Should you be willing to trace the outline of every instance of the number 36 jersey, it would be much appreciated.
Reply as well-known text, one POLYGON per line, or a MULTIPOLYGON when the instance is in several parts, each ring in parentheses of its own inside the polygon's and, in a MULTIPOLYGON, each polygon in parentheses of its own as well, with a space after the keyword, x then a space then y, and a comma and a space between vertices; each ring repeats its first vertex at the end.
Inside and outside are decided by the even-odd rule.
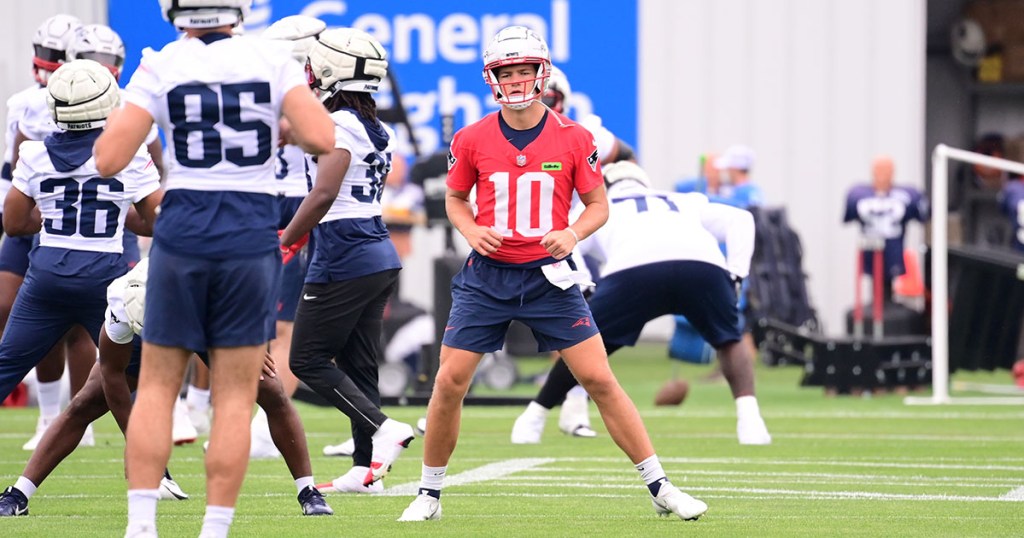
MULTIPOLYGON (((395 144, 393 131, 382 123, 363 121, 353 110, 341 109, 330 114, 335 126, 335 148, 348 150, 350 154, 350 163, 338 194, 331 207, 320 222, 327 222, 342 219, 381 217, 382 213, 381 199, 395 144)), ((315 184, 318 171, 317 161, 307 155, 307 166, 310 185, 315 184)))
POLYGON ((491 257, 499 261, 518 264, 540 260, 550 255, 540 244, 541 238, 550 231, 566 229, 573 192, 587 193, 603 184, 597 150, 593 137, 587 130, 563 116, 549 111, 540 134, 521 151, 506 140, 502 134, 497 111, 455 133, 449 154, 447 186, 456 191, 470 191, 475 185, 477 211, 475 220, 478 225, 491 227, 503 236, 502 244, 491 257))
POLYGON ((42 216, 40 245, 80 251, 123 253, 123 229, 130 205, 141 200, 159 189, 159 176, 145 148, 141 146, 126 168, 111 178, 102 178, 96 170, 91 148, 101 131, 96 130, 82 133, 59 132, 49 136, 43 141, 26 141, 21 147, 20 159, 14 172, 13 187, 35 200, 42 216))

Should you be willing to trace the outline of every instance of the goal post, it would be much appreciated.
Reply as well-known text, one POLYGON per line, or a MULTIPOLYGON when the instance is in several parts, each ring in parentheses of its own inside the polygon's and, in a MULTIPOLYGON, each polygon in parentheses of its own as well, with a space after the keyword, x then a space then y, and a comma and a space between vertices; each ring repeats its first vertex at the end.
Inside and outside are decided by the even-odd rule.
POLYGON ((932 297, 931 320, 932 368, 932 395, 927 397, 906 397, 903 402, 908 405, 931 405, 950 404, 973 405, 1005 405, 1024 404, 1024 397, 954 397, 950 395, 949 362, 949 310, 945 305, 949 305, 948 252, 948 192, 949 162, 954 161, 987 166, 1024 175, 1024 164, 951 147, 939 143, 932 154, 931 210, 931 287, 932 297))

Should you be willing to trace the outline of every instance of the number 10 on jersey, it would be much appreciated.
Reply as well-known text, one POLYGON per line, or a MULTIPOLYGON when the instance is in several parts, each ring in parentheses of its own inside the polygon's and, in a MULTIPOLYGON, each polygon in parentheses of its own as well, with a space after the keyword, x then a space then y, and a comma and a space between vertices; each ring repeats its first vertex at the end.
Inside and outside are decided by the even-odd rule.
POLYGON ((494 192, 494 229, 505 237, 511 237, 514 232, 524 237, 542 237, 552 229, 553 200, 555 181, 554 177, 545 172, 526 172, 515 178, 515 199, 511 199, 512 181, 509 172, 498 172, 491 175, 487 180, 493 184, 494 192), (510 211, 514 213, 514 223, 510 217, 510 211))

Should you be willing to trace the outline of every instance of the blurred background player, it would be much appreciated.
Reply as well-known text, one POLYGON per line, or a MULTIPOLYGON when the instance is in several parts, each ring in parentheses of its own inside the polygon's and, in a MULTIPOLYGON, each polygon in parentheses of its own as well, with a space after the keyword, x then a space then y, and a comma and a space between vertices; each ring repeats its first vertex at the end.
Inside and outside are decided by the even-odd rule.
MULTIPOLYGON (((288 364, 294 320, 306 272, 306 256, 294 255, 283 267, 277 303, 276 338, 271 341, 270 353, 274 358, 278 376, 289 399, 295 392, 299 383, 288 364)), ((306 176, 305 155, 302 149, 292 144, 285 144, 277 149, 275 164, 281 217, 278 229, 284 230, 293 217, 309 189, 306 176)), ((261 38, 288 41, 292 45, 292 57, 303 66, 310 50, 326 27, 323 21, 309 16, 295 15, 277 20, 261 34, 261 38)), ((260 458, 276 457, 281 456, 272 440, 266 413, 259 409, 253 419, 251 426, 252 440, 249 457, 260 458)))
POLYGON ((285 46, 246 36, 231 36, 251 7, 251 0, 159 0, 163 18, 185 33, 182 37, 145 56, 127 87, 127 106, 117 112, 93 148, 100 175, 110 175, 125 167, 133 149, 142 143, 155 122, 173 142, 160 218, 155 226, 147 288, 143 356, 136 401, 127 428, 126 465, 129 483, 127 536, 155 536, 157 487, 171 450, 172 412, 192 350, 209 352, 214 413, 207 459, 207 505, 201 535, 226 537, 233 519, 235 506, 248 461, 250 437, 249 421, 268 342, 273 339, 281 255, 277 232, 279 220, 273 150, 281 136, 316 155, 330 151, 333 139, 331 121, 306 85, 304 77, 285 46), (201 102, 198 122, 185 104, 201 102))
POLYGON ((519 25, 500 30, 485 48, 483 75, 501 109, 458 131, 449 152, 446 203, 447 217, 473 250, 462 269, 452 280, 452 304, 441 347, 440 363, 428 409, 423 466, 418 493, 398 521, 437 520, 442 516, 440 496, 447 467, 458 438, 463 400, 483 354, 501 349, 510 321, 517 320, 531 327, 540 351, 558 351, 595 401, 614 440, 635 465, 647 487, 656 513, 694 520, 707 511, 707 505, 682 492, 668 481, 637 411, 609 368, 600 335, 576 282, 569 257, 574 246, 605 223, 609 211, 593 135, 540 103, 551 67, 548 45, 536 33, 519 25), (573 193, 578 192, 583 210, 570 228, 568 218, 573 193), (474 187, 476 208, 468 200, 474 187), (518 194, 536 191, 538 199, 518 194))
POLYGON ((401 264, 382 219, 381 197, 395 144, 395 133, 378 120, 372 95, 387 72, 386 54, 381 44, 364 31, 342 28, 324 31, 310 51, 306 68, 310 86, 318 94, 335 125, 334 150, 307 163, 313 187, 280 237, 285 248, 312 232, 313 251, 297 311, 291 353, 292 371, 309 387, 349 417, 355 446, 352 470, 322 487, 325 491, 362 491, 385 476, 394 461, 413 438, 412 426, 390 419, 382 412, 378 381, 378 357, 382 354, 381 341, 384 306, 396 288, 401 264))
POLYGON ((1019 251, 1024 252, 1024 178, 1017 178, 1007 182, 1006 186, 1001 190, 1000 201, 1001 207, 1004 213, 1011 221, 1013 232, 1013 247, 1019 251))
MULTIPOLYGON (((607 354, 635 344, 646 322, 667 314, 685 314, 699 333, 717 349, 722 367, 736 402, 738 439, 741 444, 770 444, 771 438, 762 419, 754 392, 754 357, 741 342, 737 297, 739 282, 748 275, 754 243, 754 224, 749 212, 724 205, 709 203, 704 195, 653 191, 647 174, 632 162, 620 162, 606 166, 604 174, 612 209, 607 223, 579 245, 579 251, 600 261, 602 275, 590 302, 593 319, 601 329, 607 354), (728 244, 728 257, 722 254, 718 242, 728 244), (656 233, 665 230, 673 230, 673 234, 656 233)), ((512 431, 512 443, 540 443, 547 412, 576 384, 571 371, 559 360, 536 398, 516 421, 512 431)))

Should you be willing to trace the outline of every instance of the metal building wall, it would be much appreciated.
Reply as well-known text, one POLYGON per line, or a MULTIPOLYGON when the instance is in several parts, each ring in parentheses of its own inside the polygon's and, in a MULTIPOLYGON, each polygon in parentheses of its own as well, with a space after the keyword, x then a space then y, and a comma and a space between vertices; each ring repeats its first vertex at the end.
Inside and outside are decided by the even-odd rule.
MULTIPOLYGON (((842 332, 842 313, 852 305, 857 231, 841 224, 845 193, 852 184, 870 179, 870 161, 875 154, 888 153, 896 159, 896 182, 924 188, 924 144, 925 0, 640 0, 639 156, 657 183, 667 188, 678 178, 696 174, 699 153, 738 143, 750 145, 758 154, 751 178, 764 188, 769 205, 785 205, 804 246, 804 267, 810 278, 810 292, 829 333, 842 332)), ((607 71, 614 82, 614 66, 594 66, 607 71)))
POLYGON ((5 103, 9 96, 34 83, 31 68, 32 48, 31 41, 36 29, 46 18, 61 13, 73 15, 79 18, 85 23, 105 23, 107 19, 107 2, 103 0, 7 0, 2 3, 3 17, 0 17, 0 48, 3 52, 0 56, 0 102, 5 103))

